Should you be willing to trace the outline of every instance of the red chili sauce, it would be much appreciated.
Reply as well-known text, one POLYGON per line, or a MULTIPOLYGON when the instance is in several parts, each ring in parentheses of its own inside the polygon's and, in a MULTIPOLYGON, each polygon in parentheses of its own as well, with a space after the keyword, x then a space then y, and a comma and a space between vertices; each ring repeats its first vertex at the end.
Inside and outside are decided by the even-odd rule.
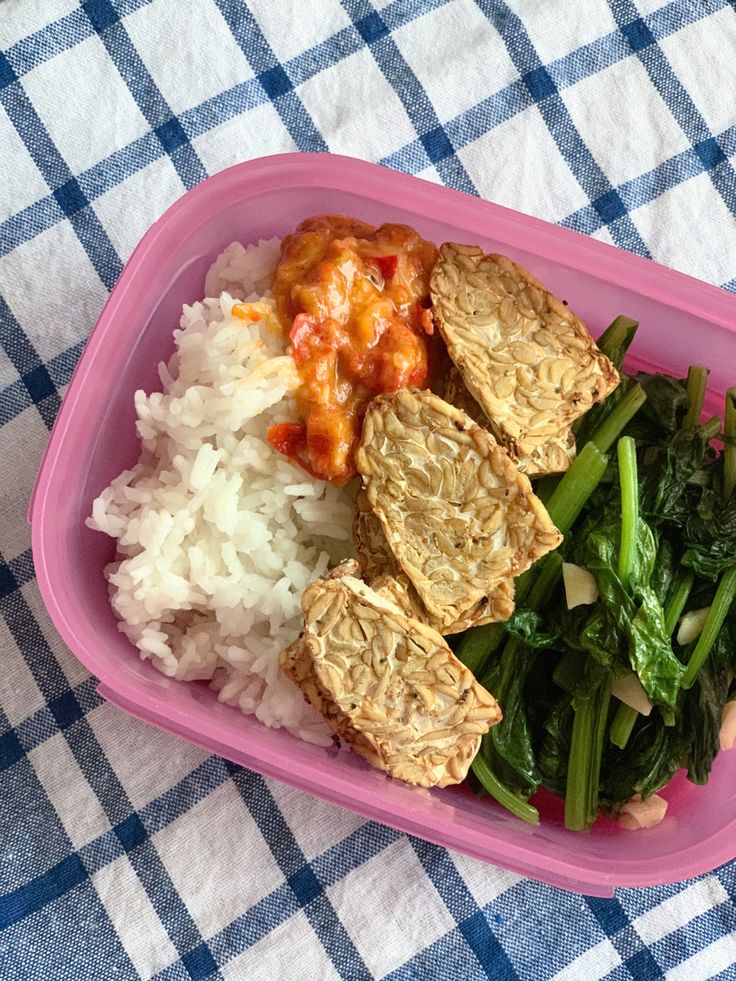
POLYGON ((437 257, 437 248, 405 225, 387 224, 377 228, 343 216, 321 216, 304 220, 294 233, 284 238, 273 290, 280 319, 289 333, 292 354, 302 380, 296 396, 300 421, 270 426, 267 438, 276 449, 299 462, 313 475, 342 485, 355 474, 354 453, 359 440, 366 406, 376 395, 406 387, 423 387, 428 384, 434 345, 432 317, 429 308, 429 277, 437 257))

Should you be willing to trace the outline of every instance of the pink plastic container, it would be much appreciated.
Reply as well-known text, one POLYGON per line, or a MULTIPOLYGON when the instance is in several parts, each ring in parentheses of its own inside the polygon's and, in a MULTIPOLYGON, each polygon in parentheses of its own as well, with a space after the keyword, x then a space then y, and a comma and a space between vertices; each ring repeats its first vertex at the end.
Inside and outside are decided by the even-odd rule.
POLYGON ((99 693, 129 713, 247 767, 412 834, 549 883, 593 895, 610 896, 617 886, 642 886, 676 881, 711 869, 736 856, 736 752, 719 757, 707 788, 692 787, 680 774, 664 793, 671 803, 665 822, 648 833, 630 833, 607 824, 584 835, 565 831, 553 801, 538 828, 531 828, 461 787, 429 792, 390 780, 351 753, 333 757, 217 702, 205 685, 174 682, 146 663, 118 630, 108 599, 103 567, 113 556, 113 541, 84 527, 93 499, 120 470, 132 464, 138 455, 133 406, 133 390, 159 388, 155 365, 170 354, 182 304, 201 298, 207 266, 227 243, 285 234, 307 215, 338 211, 372 222, 406 222, 437 243, 448 240, 480 244, 520 261, 579 313, 596 335, 620 312, 642 321, 634 347, 639 366, 682 373, 693 361, 711 366, 711 410, 734 379, 736 360, 736 296, 575 233, 476 199, 356 160, 333 156, 292 154, 254 160, 224 171, 183 195, 143 237, 106 304, 69 386, 43 461, 30 507, 34 559, 41 593, 58 630, 75 655, 100 679, 99 693))

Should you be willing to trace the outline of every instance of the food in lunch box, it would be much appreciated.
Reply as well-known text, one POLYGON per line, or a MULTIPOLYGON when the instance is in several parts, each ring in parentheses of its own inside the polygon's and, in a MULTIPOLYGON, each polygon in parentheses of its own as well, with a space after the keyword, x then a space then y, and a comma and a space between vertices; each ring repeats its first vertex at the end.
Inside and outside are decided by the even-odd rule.
POLYGON ((603 400, 618 384, 618 373, 609 360, 597 347, 582 321, 529 273, 502 255, 484 254, 479 247, 443 244, 431 277, 431 298, 437 324, 465 385, 487 416, 490 428, 514 457, 524 461, 527 474, 554 471, 568 460, 569 426, 595 403, 603 400), (541 449, 551 443, 553 456, 548 463, 541 449), (528 459, 536 451, 537 459, 528 459))
POLYGON ((301 383, 296 395, 298 418, 297 428, 270 436, 277 448, 301 461, 313 475, 341 484, 355 474, 354 452, 359 440, 363 415, 370 400, 381 392, 426 385, 432 366, 433 320, 429 309, 429 276, 437 258, 437 248, 406 226, 390 224, 378 228, 341 216, 325 216, 305 220, 294 233, 284 239, 273 288, 279 314, 290 339, 291 354, 299 370, 301 383))
POLYGON ((514 579, 508 576, 496 581, 491 589, 475 604, 465 611, 461 617, 448 625, 444 625, 429 613, 409 578, 398 562, 386 538, 381 521, 371 507, 366 493, 361 487, 356 494, 353 527, 353 542, 358 555, 360 573, 365 582, 376 589, 389 583, 399 605, 409 610, 413 616, 447 636, 463 632, 473 626, 507 620, 514 610, 514 579))
MULTIPOLYGON (((568 469, 575 457, 576 441, 572 426, 567 426, 558 434, 551 435, 546 441, 526 454, 515 455, 513 459, 519 471, 530 476, 561 473, 568 469)), ((485 428, 492 428, 491 420, 469 392, 458 369, 452 364, 446 373, 442 396, 445 401, 466 413, 477 424, 485 428)))
POLYGON ((736 391, 728 392, 725 417, 699 424, 708 371, 695 366, 686 379, 620 372, 637 324, 619 317, 595 343, 580 319, 520 265, 472 245, 429 243, 405 225, 372 226, 342 215, 308 218, 284 240, 229 246, 206 275, 207 298, 184 309, 172 359, 160 368, 162 391, 135 396, 142 457, 97 497, 89 524, 117 540, 117 556, 106 572, 120 628, 152 663, 173 678, 207 681, 222 700, 313 743, 345 743, 391 777, 428 787, 469 781, 526 821, 538 821, 533 795, 542 787, 565 798, 565 825, 582 831, 603 811, 631 829, 651 826, 664 816, 667 802, 656 794, 682 766, 694 782, 705 782, 719 746, 733 746, 733 680, 736 667, 736 391))
POLYGON ((486 597, 500 580, 512 578, 526 569, 537 559, 562 541, 526 478, 495 439, 461 412, 430 393, 403 390, 376 398, 368 407, 356 460, 368 499, 379 519, 394 555, 416 589, 429 613, 447 627, 486 597))
POLYGON ((407 616, 400 608, 353 576, 343 575, 313 582, 303 593, 304 630, 300 639, 282 655, 282 664, 310 702, 325 718, 333 731, 375 766, 400 779, 426 787, 459 783, 464 779, 484 733, 502 717, 495 700, 454 655, 440 634, 415 619, 407 616))

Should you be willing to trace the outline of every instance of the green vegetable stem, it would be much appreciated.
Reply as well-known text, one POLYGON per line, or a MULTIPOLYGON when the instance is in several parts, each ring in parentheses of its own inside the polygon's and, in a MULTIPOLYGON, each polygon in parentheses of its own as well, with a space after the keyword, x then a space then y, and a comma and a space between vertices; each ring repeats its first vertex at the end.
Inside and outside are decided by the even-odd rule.
MULTIPOLYGON (((630 437, 622 437, 617 444, 621 501, 621 531, 618 561, 618 575, 624 588, 630 591, 632 574, 636 558, 637 536, 639 527, 638 478, 635 441, 630 437)), ((688 570, 678 570, 675 582, 671 588, 671 600, 664 610, 664 636, 670 637, 688 597, 694 578, 688 570)), ((622 702, 617 709, 610 727, 609 738, 611 743, 621 749, 626 747, 639 714, 637 710, 622 702)))
POLYGON ((692 569, 679 567, 669 591, 664 609, 665 621, 665 630, 670 637, 672 635, 683 612, 695 580, 695 575, 692 569))
POLYGON ((635 384, 618 403, 610 414, 606 416, 592 435, 590 441, 597 446, 602 453, 606 453, 644 404, 646 402, 647 396, 641 385, 635 384))
POLYGON ((563 477, 547 503, 546 507, 550 518, 563 535, 568 532, 585 504, 598 485, 606 469, 608 462, 605 451, 598 446, 594 440, 585 445, 563 477))
POLYGON ((636 445, 633 437, 625 436, 618 441, 617 450, 621 496, 621 534, 618 559, 618 576, 625 588, 630 587, 630 580, 635 560, 639 516, 638 509, 638 481, 636 451, 636 445))
POLYGON ((724 440, 723 467, 723 494, 726 501, 730 500, 736 483, 736 388, 730 388, 727 392, 724 419, 724 440))
POLYGON ((539 814, 536 808, 520 798, 507 788, 495 775, 481 753, 477 753, 471 765, 473 773, 487 793, 510 812, 531 825, 539 825, 539 814))
MULTIPOLYGON (((619 481, 621 486, 621 541, 618 552, 618 576, 625 589, 629 588, 636 552, 636 539, 639 522, 639 488, 636 463, 636 444, 630 436, 622 436, 617 445, 619 481)), ((629 705, 621 702, 614 716, 608 737, 614 745, 622 749, 626 746, 639 713, 629 705)))
POLYGON ((610 688, 607 681, 592 696, 582 699, 575 709, 565 797, 565 827, 571 830, 582 831, 587 830, 595 820, 598 809, 598 795, 604 735, 607 724, 610 695, 610 688))
MULTIPOLYGON (((606 453, 644 403, 647 396, 639 384, 632 387, 603 421, 579 453, 572 465, 559 481, 546 506, 551 519, 563 535, 567 533, 603 477, 608 464, 606 453)), ((466 632, 456 650, 457 657, 476 675, 482 672, 489 658, 500 646, 505 635, 503 623, 494 623, 475 628, 466 632)), ((516 579, 516 603, 521 606, 538 571, 539 564, 516 579)), ((632 324, 627 318, 621 318, 632 324)))
POLYGON ((609 739, 611 743, 621 749, 625 749, 639 715, 637 710, 626 704, 620 702, 612 720, 609 732, 609 739))
POLYGON ((706 391, 709 371, 705 366, 693 365, 688 369, 687 384, 687 393, 689 401, 689 406, 682 425, 685 428, 696 426, 700 418, 706 391))
POLYGON ((597 344, 599 348, 612 362, 617 369, 621 368, 625 354, 635 335, 638 327, 638 322, 624 315, 619 315, 610 325, 598 339, 597 344))
POLYGON ((682 688, 689 689, 693 684, 705 662, 716 640, 725 620, 736 597, 736 564, 726 571, 720 580, 708 615, 697 643, 688 663, 682 682, 682 688))
POLYGON ((467 630, 457 647, 455 653, 459 660, 477 677, 481 676, 490 655, 497 650, 505 635, 505 629, 503 623, 490 623, 467 630))
MULTIPOLYGON (((628 589, 635 560, 637 532, 639 519, 637 466, 635 441, 630 437, 622 437, 617 444, 621 500, 621 531, 618 561, 618 575, 624 587, 628 589)), ((639 713, 629 705, 620 703, 613 719, 609 734, 610 742, 622 749, 625 748, 639 713)))

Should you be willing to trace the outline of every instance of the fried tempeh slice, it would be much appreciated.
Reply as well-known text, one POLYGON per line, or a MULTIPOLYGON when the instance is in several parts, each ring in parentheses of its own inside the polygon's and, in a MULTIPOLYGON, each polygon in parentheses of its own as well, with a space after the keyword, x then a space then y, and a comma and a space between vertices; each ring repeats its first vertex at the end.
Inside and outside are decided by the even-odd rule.
POLYGON ((353 727, 348 719, 341 711, 336 702, 331 699, 318 680, 314 668, 314 663, 304 638, 301 636, 279 654, 279 664, 286 676, 299 687, 305 700, 320 714, 335 734, 349 744, 376 768, 383 769, 382 758, 375 750, 372 743, 358 730, 353 727))
POLYGON ((485 255, 479 247, 445 243, 431 277, 431 295, 435 317, 450 354, 470 392, 488 417, 496 436, 521 458, 563 431, 595 403, 603 400, 620 381, 615 367, 596 346, 582 321, 528 272, 505 257, 493 254, 485 255))
POLYGON ((372 509, 366 491, 359 487, 355 497, 355 505, 352 529, 352 537, 356 552, 362 578, 369 584, 378 577, 386 575, 395 577, 402 572, 383 531, 380 520, 372 509))
POLYGON ((411 580, 428 612, 443 626, 451 625, 484 597, 499 579, 514 577, 560 543, 562 538, 530 485, 492 435, 460 411, 431 393, 402 390, 375 398, 368 407, 356 460, 371 507, 378 516, 394 556, 411 580))
POLYGON ((462 782, 479 747, 482 735, 502 717, 495 699, 473 677, 437 632, 412 618, 357 579, 345 575, 338 579, 317 580, 305 589, 302 600, 305 620, 303 637, 282 654, 282 668, 297 682, 306 698, 324 716, 330 727, 373 764, 398 779, 423 786, 442 786, 462 782))
POLYGON ((472 627, 509 619, 514 610, 514 581, 510 578, 502 578, 493 583, 487 594, 453 623, 445 626, 427 611, 411 581, 399 564, 388 543, 380 520, 371 507, 365 490, 361 489, 356 493, 353 529, 353 540, 358 556, 362 578, 377 592, 384 594, 411 615, 432 627, 445 636, 462 632, 472 627))
MULTIPOLYGON (((575 458, 576 452, 575 438, 572 428, 568 426, 558 434, 550 436, 544 443, 536 447, 529 453, 515 458, 510 447, 506 446, 519 470, 531 477, 565 472, 575 458)), ((481 427, 492 430, 492 423, 481 407, 469 392, 457 367, 453 363, 446 374, 443 396, 444 400, 463 411, 481 427)))

